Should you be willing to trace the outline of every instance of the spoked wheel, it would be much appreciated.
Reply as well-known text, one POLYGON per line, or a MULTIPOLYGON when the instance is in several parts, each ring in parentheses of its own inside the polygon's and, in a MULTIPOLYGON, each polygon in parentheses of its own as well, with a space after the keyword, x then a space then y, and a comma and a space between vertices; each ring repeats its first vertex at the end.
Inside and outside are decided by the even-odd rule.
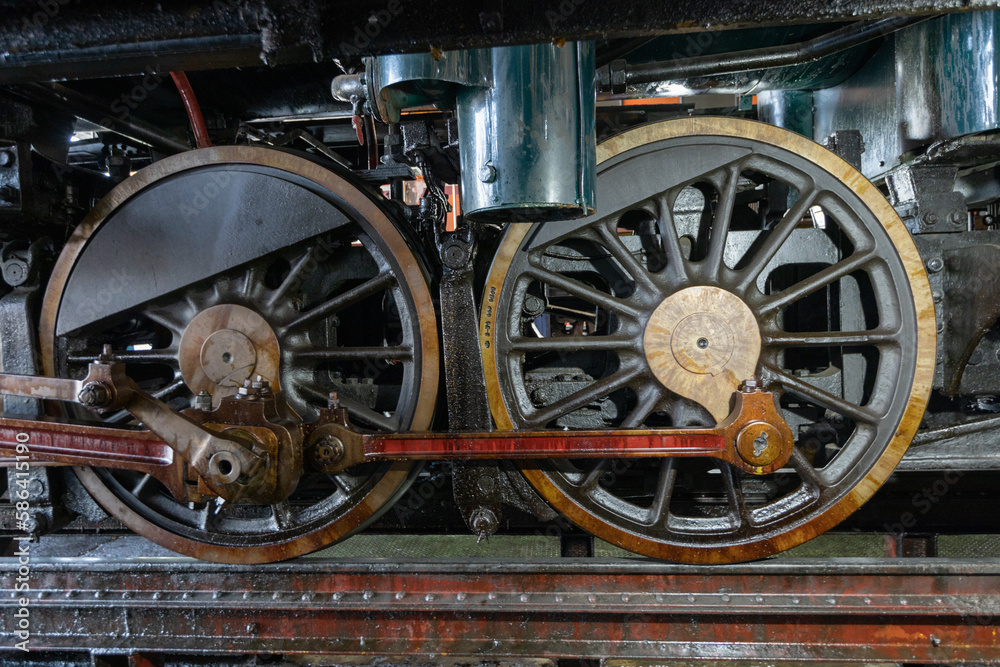
MULTIPOLYGON (((252 376, 261 375, 283 392, 291 409, 304 419, 313 416, 335 391, 357 425, 374 430, 428 429, 437 395, 438 355, 435 313, 421 264, 374 195, 340 176, 302 157, 258 148, 223 147, 192 152, 156 163, 122 184, 106 198, 76 232, 60 258, 44 301, 41 338, 47 373, 81 378, 90 359, 108 342, 126 364, 126 372, 147 391, 178 409, 189 408, 198 392, 210 392, 216 404, 252 376)), ((212 498, 179 498, 146 474, 79 468, 79 477, 98 502, 133 530, 177 552, 219 562, 265 562, 289 558, 326 546, 365 525, 393 503, 419 470, 402 462, 364 465, 334 476, 306 468, 295 492, 286 500, 267 507, 241 503, 218 512, 212 498)), ((107 416, 109 423, 126 425, 131 417, 125 412, 107 416)))
POLYGON ((755 122, 733 119, 683 119, 636 128, 599 146, 598 215, 577 222, 511 226, 501 244, 485 288, 481 340, 494 417, 501 429, 703 427, 724 419, 738 383, 755 373, 776 396, 782 414, 796 435, 796 449, 787 469, 759 478, 707 459, 525 461, 522 473, 555 508, 583 528, 612 543, 649 556, 688 562, 731 562, 757 558, 795 546, 835 525, 871 496, 897 464, 919 424, 928 398, 935 353, 934 311, 922 263, 904 226, 880 193, 853 168, 822 147, 789 132, 755 122))

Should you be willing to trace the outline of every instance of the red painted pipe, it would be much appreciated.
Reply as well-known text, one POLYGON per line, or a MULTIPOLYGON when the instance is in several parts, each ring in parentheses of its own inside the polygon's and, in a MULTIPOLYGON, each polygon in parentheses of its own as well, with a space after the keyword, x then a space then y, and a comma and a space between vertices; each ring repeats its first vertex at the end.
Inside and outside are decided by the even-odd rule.
POLYGON ((200 107, 190 83, 185 72, 170 72, 171 76, 180 94, 189 118, 195 138, 197 148, 203 148, 212 146, 200 107))

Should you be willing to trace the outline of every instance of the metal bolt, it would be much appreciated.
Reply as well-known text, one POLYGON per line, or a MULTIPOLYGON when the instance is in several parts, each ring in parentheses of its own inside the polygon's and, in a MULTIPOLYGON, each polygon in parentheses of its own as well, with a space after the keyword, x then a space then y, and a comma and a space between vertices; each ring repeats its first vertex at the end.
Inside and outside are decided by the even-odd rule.
POLYGON ((925 224, 931 226, 935 225, 938 221, 938 217, 936 213, 932 212, 927 212, 922 217, 925 224))
POLYGON ((14 162, 14 155, 11 151, 7 150, 0 150, 0 167, 6 167, 11 166, 14 162))
POLYGON ((533 295, 527 295, 524 300, 523 311, 528 316, 536 317, 540 315, 544 312, 545 306, 544 300, 537 296, 533 295))
POLYGON ((105 406, 110 402, 112 394, 110 388, 105 384, 101 382, 90 382, 85 385, 79 393, 76 400, 81 404, 89 408, 99 408, 105 406))
POLYGON ((499 526, 499 522, 495 513, 490 508, 479 508, 473 514, 470 521, 472 529, 478 536, 479 541, 486 539, 491 535, 496 532, 499 526))
POLYGON ((756 378, 752 376, 742 383, 741 390, 742 393, 753 393, 757 391, 761 388, 756 378))
POLYGON ((490 164, 486 164, 479 170, 479 177, 482 182, 487 183, 493 183, 496 179, 496 168, 490 164))
POLYGON ((967 214, 963 215, 961 211, 957 210, 951 212, 950 217, 951 222, 956 225, 961 224, 966 221, 967 214))
POLYGON ((207 390, 203 390, 194 398, 194 407, 199 410, 204 411, 212 411, 212 396, 207 390))
POLYGON ((26 282, 28 277, 28 268, 27 263, 19 259, 11 259, 4 263, 2 269, 3 278, 10 286, 15 287, 19 286, 26 282))
POLYGON ((328 409, 340 409, 340 401, 337 392, 330 392, 328 399, 328 409))
POLYGON ((236 398, 239 399, 252 400, 256 400, 260 397, 261 389, 260 387, 254 387, 252 382, 248 379, 244 383, 238 390, 236 398))
POLYGON ((331 435, 326 435, 317 440, 313 450, 314 454, 314 460, 321 466, 336 462, 343 457, 345 450, 343 442, 335 436, 331 435))
POLYGON ((468 257, 466 250, 461 246, 457 244, 452 244, 444 248, 442 252, 442 259, 446 266, 453 269, 458 269, 464 266, 468 257))
POLYGON ((944 267, 944 263, 942 259, 938 257, 933 257, 927 261, 926 265, 929 272, 934 273, 940 272, 944 267))
POLYGON ((937 635, 933 634, 929 637, 931 644, 935 647, 937 647, 941 645, 942 641, 937 635))

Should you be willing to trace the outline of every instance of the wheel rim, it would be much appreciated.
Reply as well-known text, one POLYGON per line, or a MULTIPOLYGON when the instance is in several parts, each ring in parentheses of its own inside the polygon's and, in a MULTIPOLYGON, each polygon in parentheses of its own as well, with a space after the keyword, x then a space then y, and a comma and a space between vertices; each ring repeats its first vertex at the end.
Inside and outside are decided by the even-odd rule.
POLYGON ((727 562, 763 556, 798 544, 837 523, 870 496, 891 472, 918 426, 929 393, 934 351, 933 309, 923 267, 906 230, 884 198, 855 170, 828 151, 798 136, 760 123, 730 119, 686 119, 637 128, 600 145, 598 189, 603 208, 595 218, 571 226, 513 225, 502 242, 486 285, 481 336, 494 417, 501 428, 708 426, 726 413, 726 404, 711 405, 705 396, 735 389, 736 376, 700 396, 656 373, 644 340, 652 314, 673 295, 697 287, 737 296, 754 315, 762 344, 753 367, 781 398, 782 411, 799 436, 789 470, 767 478, 752 478, 709 461, 522 463, 522 472, 552 505, 582 527, 613 543, 647 555, 693 562, 727 562), (584 311, 593 327, 586 337, 537 337, 539 298, 550 326, 555 312, 584 311), (757 191, 780 192, 779 185, 797 193, 769 221, 757 191), (822 330, 810 330, 810 302, 822 294, 829 310, 822 330), (824 228, 800 229, 801 220, 821 214, 824 228), (820 438, 821 452, 813 452, 821 425, 837 427, 820 438), (702 203, 684 212, 695 191, 702 203), (790 244, 803 244, 803 251, 790 258, 790 244))
MULTIPOLYGON (((270 340, 281 350, 280 369, 270 379, 284 389, 290 408, 307 419, 337 390, 355 423, 381 431, 429 428, 437 389, 437 335, 433 307, 423 272, 403 237, 370 194, 340 176, 302 158, 274 151, 239 147, 226 147, 194 152, 159 162, 118 187, 84 222, 60 258, 45 298, 41 331, 44 361, 48 374, 78 375, 100 341, 133 348, 123 353, 127 371, 160 398, 182 408, 207 382, 216 396, 231 393, 242 378, 206 378, 198 355, 213 332, 205 317, 223 311, 226 323, 217 331, 234 352, 247 349, 258 370, 279 367, 270 340), (296 196, 315 197, 340 220, 322 235, 310 237, 127 310, 115 318, 56 337, 63 295, 85 250, 120 207, 185 174, 197 172, 200 177, 248 167, 266 178, 295 179, 306 186, 282 205, 293 215, 296 196)), ((227 562, 260 562, 284 559, 320 548, 353 532, 387 509, 420 469, 402 462, 366 465, 335 476, 306 471, 295 493, 287 500, 268 507, 241 505, 220 516, 212 513, 210 503, 182 504, 146 477, 127 472, 86 469, 77 472, 87 488, 103 506, 132 529, 173 550, 205 559, 227 562)), ((118 413, 108 421, 123 423, 129 415, 118 413)), ((228 237, 225 241, 238 246, 240 239, 228 237)))

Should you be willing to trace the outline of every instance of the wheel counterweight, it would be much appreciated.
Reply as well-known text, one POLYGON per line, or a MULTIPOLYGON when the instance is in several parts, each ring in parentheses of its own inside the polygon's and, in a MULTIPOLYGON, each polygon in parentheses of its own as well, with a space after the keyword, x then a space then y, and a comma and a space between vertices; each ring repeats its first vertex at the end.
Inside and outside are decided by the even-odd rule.
MULTIPOLYGON (((216 405, 254 375, 281 389, 293 417, 312 418, 335 392, 355 423, 374 430, 426 430, 431 425, 438 383, 438 334, 426 272, 375 193, 308 159, 273 150, 230 146, 193 151, 155 163, 114 189, 75 232, 58 261, 45 297, 40 333, 46 374, 77 378, 103 344, 111 343, 130 376, 145 390, 176 409, 216 405)), ((145 474, 80 468, 76 474, 99 503, 133 530, 179 553, 221 562, 263 562, 287 559, 331 544, 373 520, 403 492, 420 468, 407 462, 365 465, 333 476, 307 468, 292 496, 271 506, 220 504, 197 485, 197 476, 182 472, 190 494, 182 499, 145 474)), ((126 426, 130 414, 110 414, 105 421, 126 426)))

